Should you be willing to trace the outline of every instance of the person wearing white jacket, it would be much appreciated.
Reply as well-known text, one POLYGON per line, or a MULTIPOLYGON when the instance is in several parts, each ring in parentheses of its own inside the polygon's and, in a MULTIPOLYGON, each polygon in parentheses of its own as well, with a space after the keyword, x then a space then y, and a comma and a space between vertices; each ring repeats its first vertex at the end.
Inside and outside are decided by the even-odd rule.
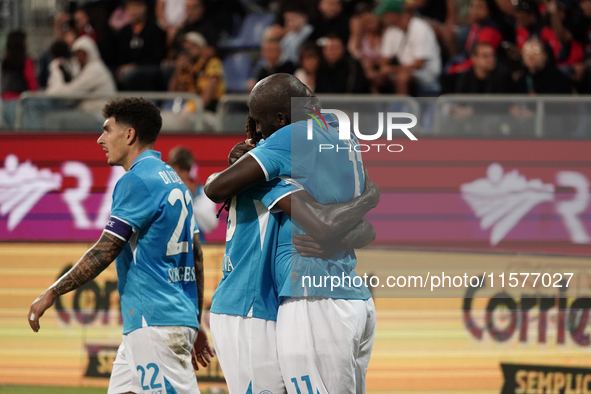
POLYGON ((46 91, 47 95, 85 95, 90 96, 95 95, 103 97, 92 100, 84 100, 74 109, 66 109, 52 112, 44 117, 44 124, 47 129, 56 130, 70 130, 87 131, 100 129, 102 125, 102 108, 106 101, 104 96, 114 95, 116 91, 116 85, 112 75, 102 60, 97 46, 90 36, 81 36, 72 44, 72 50, 80 66, 80 70, 69 83, 65 81, 64 74, 60 68, 66 60, 62 58, 54 59, 49 66, 50 74, 46 91))

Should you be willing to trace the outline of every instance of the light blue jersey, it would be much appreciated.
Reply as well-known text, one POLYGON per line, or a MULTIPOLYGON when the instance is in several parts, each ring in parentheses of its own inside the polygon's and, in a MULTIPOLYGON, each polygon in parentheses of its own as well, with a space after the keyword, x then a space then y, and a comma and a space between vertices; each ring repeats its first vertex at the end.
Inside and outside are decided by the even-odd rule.
POLYGON ((151 326, 186 326, 198 328, 197 294, 192 243, 195 230, 191 194, 173 169, 162 161, 159 152, 148 150, 137 157, 126 174, 121 177, 114 190, 111 217, 105 231, 129 242, 116 260, 118 283, 125 334, 142 327, 151 326))
MULTIPOLYGON (((338 124, 332 115, 324 114, 329 126, 313 124, 313 140, 307 140, 307 122, 302 121, 284 127, 266 139, 265 143, 249 152, 259 162, 268 180, 284 176, 291 177, 298 183, 321 204, 329 204, 347 202, 362 193, 364 183, 363 168, 360 152, 356 152, 352 147, 358 144, 354 136, 349 140, 339 140, 338 124), (342 147, 338 151, 334 149, 319 151, 320 144, 324 144, 342 147)), ((280 298, 291 297, 312 296, 345 299, 367 299, 372 295, 360 279, 354 270, 357 262, 354 250, 348 250, 337 253, 326 260, 315 258, 302 258, 293 246, 292 240, 296 233, 305 233, 302 227, 284 215, 281 222, 276 262, 276 283, 280 298), (325 276, 338 276, 346 285, 331 289, 330 283, 316 287, 325 276), (303 277, 310 277, 309 281, 302 282, 303 277)))
POLYGON ((276 203, 292 191, 291 186, 284 180, 276 179, 252 187, 232 198, 228 215, 228 224, 226 236, 226 246, 223 262, 223 276, 212 298, 211 313, 225 314, 249 317, 275 321, 277 317, 278 297, 274 282, 275 257, 278 239, 280 213, 269 212, 276 203))

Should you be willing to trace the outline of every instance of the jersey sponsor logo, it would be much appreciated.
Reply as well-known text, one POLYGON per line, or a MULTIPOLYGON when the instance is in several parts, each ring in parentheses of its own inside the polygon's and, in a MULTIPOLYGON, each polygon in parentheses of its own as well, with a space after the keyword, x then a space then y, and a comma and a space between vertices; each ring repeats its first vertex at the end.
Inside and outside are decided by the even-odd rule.
POLYGON ((177 267, 175 268, 170 268, 168 271, 168 279, 169 283, 174 283, 183 281, 188 282, 195 281, 195 267, 177 267))

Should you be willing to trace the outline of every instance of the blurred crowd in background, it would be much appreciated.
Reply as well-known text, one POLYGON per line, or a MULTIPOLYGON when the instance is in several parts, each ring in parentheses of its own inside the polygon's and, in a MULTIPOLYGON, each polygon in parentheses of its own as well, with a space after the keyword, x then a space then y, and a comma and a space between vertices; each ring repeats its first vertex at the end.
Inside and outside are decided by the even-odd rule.
MULTIPOLYGON (((8 34, 2 61, 2 93, 4 120, 7 125, 14 124, 15 102, 23 91, 45 90, 49 94, 87 95, 94 93, 106 95, 121 91, 162 91, 187 92, 199 95, 205 110, 215 111, 217 102, 225 93, 247 93, 262 78, 277 72, 292 73, 317 93, 345 93, 404 94, 414 96, 435 96, 446 93, 480 94, 591 94, 591 0, 325 0, 104 0, 95 2, 72 1, 54 16, 53 44, 39 53, 28 53, 26 32, 14 30, 8 34)), ((92 113, 92 122, 100 118, 100 102, 88 100, 75 108, 63 106, 45 121, 54 125, 75 120, 84 123, 92 113)), ((196 105, 190 101, 182 105, 196 105)))

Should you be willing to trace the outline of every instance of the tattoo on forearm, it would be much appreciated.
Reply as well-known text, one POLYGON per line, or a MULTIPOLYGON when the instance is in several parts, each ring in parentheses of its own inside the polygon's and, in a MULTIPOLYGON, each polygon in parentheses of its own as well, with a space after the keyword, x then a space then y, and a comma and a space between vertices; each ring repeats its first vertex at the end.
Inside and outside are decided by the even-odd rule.
POLYGON ((113 260, 117 257, 124 247, 126 242, 110 234, 103 232, 102 236, 96 244, 90 249, 85 254, 75 266, 58 280, 58 281, 52 288, 52 293, 57 296, 67 293, 80 287, 93 279, 109 266, 113 260))
POLYGON ((199 313, 198 318, 200 324, 201 321, 203 307, 204 287, 204 275, 203 258, 203 254, 200 243, 198 239, 194 239, 193 250, 194 256, 195 274, 197 291, 198 301, 198 309, 199 313))

